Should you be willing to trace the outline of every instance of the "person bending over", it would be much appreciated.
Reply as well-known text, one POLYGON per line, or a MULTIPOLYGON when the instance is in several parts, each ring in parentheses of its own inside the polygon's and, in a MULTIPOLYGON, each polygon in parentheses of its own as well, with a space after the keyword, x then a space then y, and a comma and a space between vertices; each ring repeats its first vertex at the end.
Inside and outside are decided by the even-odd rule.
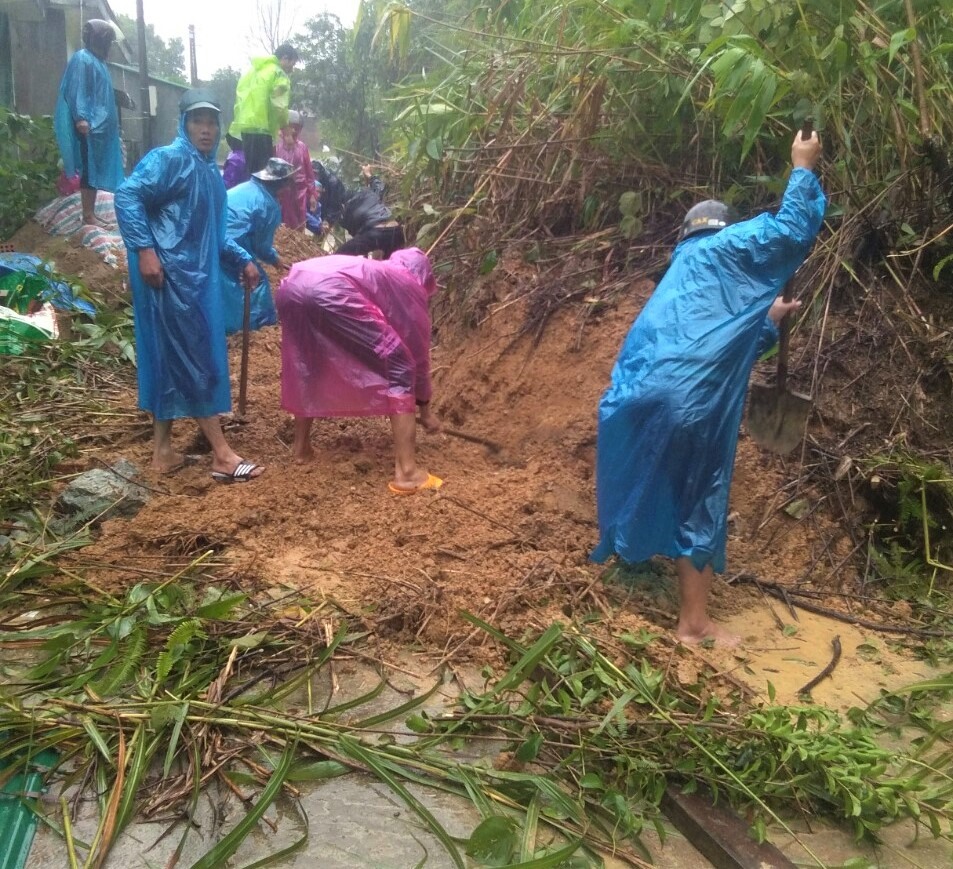
POLYGON ((387 262, 339 255, 319 257, 293 265, 276 294, 282 338, 281 406, 295 416, 293 455, 300 462, 314 457, 309 435, 314 417, 389 416, 394 439, 395 467, 389 490, 398 496, 441 487, 442 481, 416 464, 416 410, 423 426, 432 433, 441 429, 431 409, 429 297, 437 289, 429 261, 421 250, 413 248, 396 252, 387 262))
POLYGON ((822 151, 816 133, 807 141, 797 137, 791 149, 793 167, 779 211, 734 224, 729 208, 717 200, 700 203, 688 212, 669 268, 631 328, 612 371, 611 383, 599 404, 597 450, 597 500, 600 540, 591 557, 600 563, 614 554, 632 564, 660 554, 675 559, 681 606, 676 633, 685 644, 711 640, 730 647, 740 640, 710 618, 707 603, 714 573, 725 568, 729 489, 748 379, 757 356, 778 338, 775 324, 798 304, 781 302, 779 291, 806 257, 821 226, 827 201, 813 170, 822 151))

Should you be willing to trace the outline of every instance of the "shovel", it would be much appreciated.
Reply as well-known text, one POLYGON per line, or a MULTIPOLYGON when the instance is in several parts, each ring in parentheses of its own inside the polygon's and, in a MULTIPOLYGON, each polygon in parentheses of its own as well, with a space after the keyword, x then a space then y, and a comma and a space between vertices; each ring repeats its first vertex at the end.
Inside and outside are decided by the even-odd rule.
MULTIPOLYGON (((749 400, 747 426, 750 435, 760 446, 780 454, 787 454, 797 447, 802 440, 807 421, 812 409, 812 401, 810 397, 786 389, 790 327, 790 314, 783 318, 779 328, 779 341, 777 357, 777 376, 774 386, 752 385, 749 400)), ((782 297, 785 302, 790 302, 793 296, 792 281, 788 281, 784 288, 782 297)), ((812 124, 809 118, 802 127, 802 139, 811 138, 812 124)))

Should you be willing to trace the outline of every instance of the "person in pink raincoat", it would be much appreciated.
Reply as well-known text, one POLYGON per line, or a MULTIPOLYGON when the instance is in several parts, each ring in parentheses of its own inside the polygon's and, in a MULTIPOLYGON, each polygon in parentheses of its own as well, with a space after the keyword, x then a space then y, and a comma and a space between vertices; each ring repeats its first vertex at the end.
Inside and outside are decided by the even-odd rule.
POLYGON ((421 490, 439 488, 443 482, 415 463, 416 410, 426 431, 437 432, 441 427, 431 410, 430 348, 431 326, 428 302, 436 287, 429 259, 420 248, 395 251, 386 262, 344 255, 323 256, 294 264, 275 295, 281 329, 281 405, 295 417, 293 455, 301 463, 314 457, 309 435, 314 417, 390 416, 395 448, 395 472, 388 488, 396 495, 410 495, 421 490))
POLYGON ((306 218, 313 192, 315 178, 308 147, 300 138, 302 123, 300 113, 293 110, 289 112, 288 124, 281 129, 280 137, 275 149, 276 156, 286 161, 295 167, 295 182, 279 193, 283 224, 294 230, 304 231, 306 218))

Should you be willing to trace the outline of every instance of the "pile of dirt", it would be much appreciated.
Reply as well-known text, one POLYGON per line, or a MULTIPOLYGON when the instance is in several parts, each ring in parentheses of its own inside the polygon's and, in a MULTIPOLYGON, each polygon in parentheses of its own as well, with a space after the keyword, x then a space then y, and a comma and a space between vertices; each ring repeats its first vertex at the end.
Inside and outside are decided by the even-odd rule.
MULTIPOLYGON (((606 569, 587 560, 597 537, 593 478, 597 405, 623 337, 653 287, 647 280, 631 284, 614 305, 584 310, 568 306, 551 317, 538 343, 523 333, 522 305, 513 301, 528 265, 506 256, 480 287, 487 315, 478 329, 441 327, 433 350, 434 408, 447 425, 500 443, 499 453, 448 435, 418 435, 419 463, 446 481, 441 491, 397 499, 387 491, 393 460, 391 433, 386 419, 316 420, 312 436, 317 459, 303 466, 291 459, 291 418, 280 408, 280 329, 272 326, 252 334, 247 418, 227 431, 239 454, 268 466, 263 477, 251 484, 224 486, 211 480, 208 457, 172 475, 148 477, 157 497, 134 519, 108 521, 96 543, 81 553, 94 581, 114 588, 139 582, 161 562, 180 564, 211 547, 227 562, 248 591, 291 587, 348 613, 385 640, 416 643, 442 657, 486 655, 485 639, 460 613, 474 614, 516 637, 594 610, 618 629, 669 629, 677 609, 671 593, 647 594, 621 582, 604 582, 606 569)), ((730 571, 835 591, 854 582, 851 535, 823 507, 823 491, 790 486, 791 474, 782 460, 759 451, 742 432, 731 497, 730 571), (789 509, 796 499, 807 508, 789 509)), ((722 619, 765 604, 753 588, 718 583, 713 613, 722 619)), ((121 454, 146 468, 151 454, 146 415, 121 454)), ((180 422, 173 433, 179 450, 195 450, 195 428, 180 422)), ((241 339, 230 338, 233 395, 237 395, 241 339)), ((41 255, 64 242, 35 235, 33 252, 41 255)), ((60 264, 93 268, 78 250, 60 264)), ((291 261, 288 239, 278 235, 279 250, 291 261)), ((114 461, 116 451, 104 448, 101 459, 114 461)))
POLYGON ((19 230, 9 241, 16 251, 37 256, 50 264, 54 271, 79 280, 93 295, 101 298, 104 304, 115 307, 129 302, 126 267, 123 261, 117 266, 108 265, 99 254, 80 245, 74 236, 52 236, 40 225, 31 221, 19 230))

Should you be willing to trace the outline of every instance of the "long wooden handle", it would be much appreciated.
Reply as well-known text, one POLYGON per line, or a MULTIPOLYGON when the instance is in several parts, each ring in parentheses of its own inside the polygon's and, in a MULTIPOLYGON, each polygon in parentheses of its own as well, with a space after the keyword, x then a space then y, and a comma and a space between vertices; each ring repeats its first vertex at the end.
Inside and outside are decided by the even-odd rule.
POLYGON ((245 414, 247 391, 250 329, 250 304, 251 290, 244 288, 244 294, 241 364, 238 407, 238 418, 243 418, 245 414))
POLYGON ((448 435, 473 443, 485 446, 492 452, 496 453, 501 451, 501 446, 497 443, 489 439, 446 427, 442 427, 442 432, 448 435))
MULTIPOLYGON (((788 372, 788 351, 790 340, 791 319, 789 313, 783 317, 779 327, 778 363, 776 387, 779 392, 785 389, 788 372)), ((801 133, 802 140, 809 140, 813 133, 813 120, 810 116, 802 122, 801 133)), ((782 293, 782 300, 786 303, 791 301, 793 297, 793 278, 785 284, 782 293)))

